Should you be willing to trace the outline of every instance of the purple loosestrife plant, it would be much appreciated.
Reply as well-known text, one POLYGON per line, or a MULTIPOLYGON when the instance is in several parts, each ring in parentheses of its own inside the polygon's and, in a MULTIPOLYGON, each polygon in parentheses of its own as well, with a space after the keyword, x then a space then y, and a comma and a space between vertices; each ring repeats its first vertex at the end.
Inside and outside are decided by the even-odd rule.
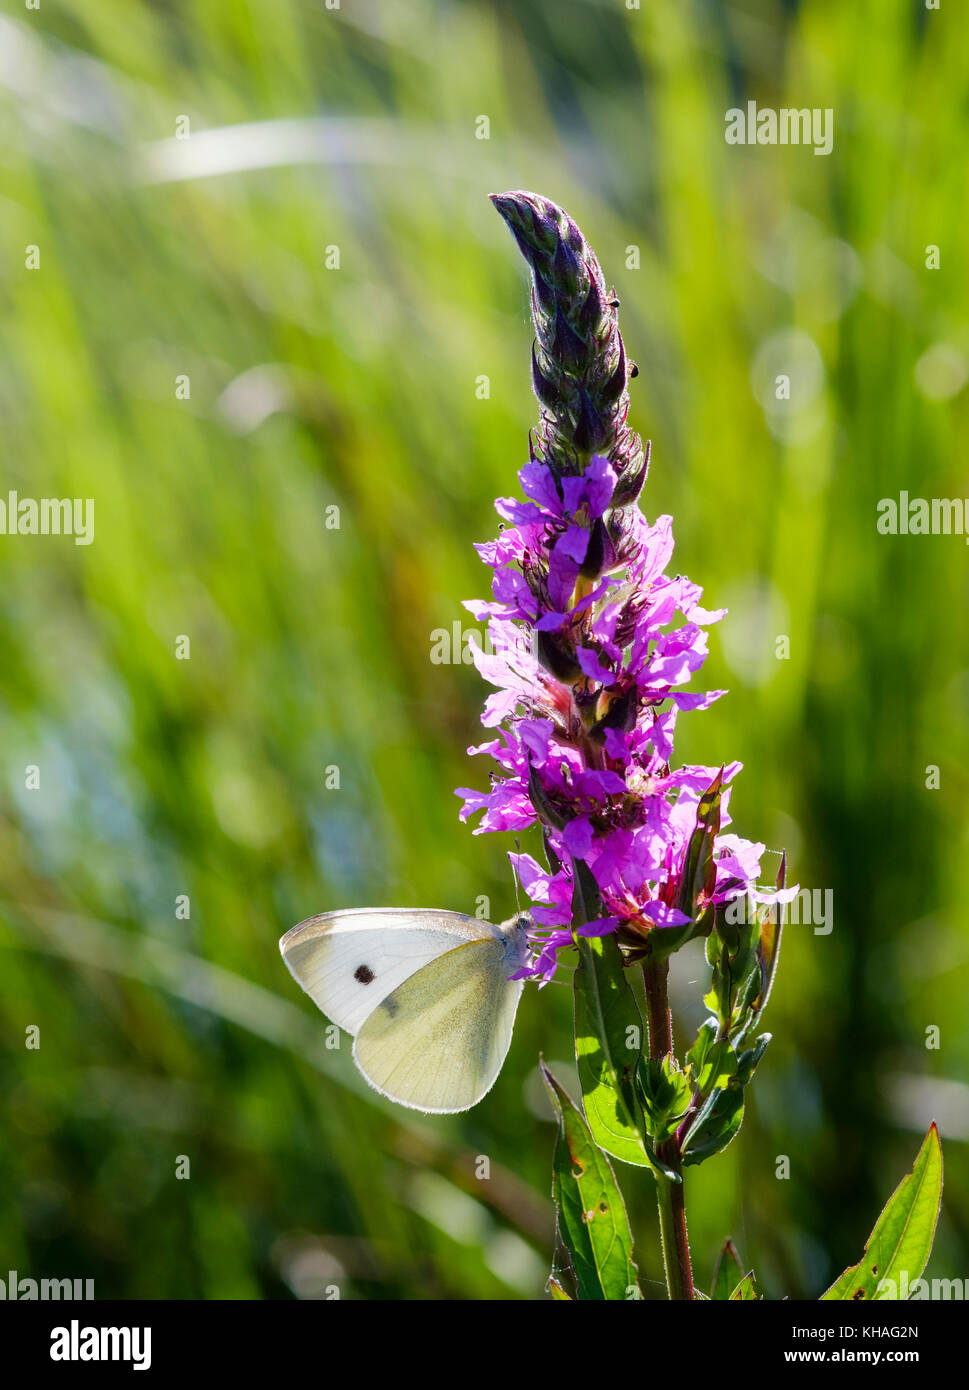
MULTIPOLYGON (((549 982, 566 956, 573 967, 576 1061, 583 1099, 580 1110, 542 1064, 560 1131, 553 1164, 558 1226, 557 1259, 549 1287, 554 1298, 611 1299, 639 1296, 632 1237, 609 1156, 653 1171, 669 1298, 705 1298, 694 1287, 684 1199, 683 1170, 718 1153, 735 1137, 743 1120, 744 1094, 771 1036, 755 1034, 776 970, 784 905, 794 897, 783 855, 772 885, 761 886, 763 847, 728 830, 730 793, 741 764, 675 766, 673 743, 679 713, 705 710, 724 693, 699 687, 709 627, 725 615, 701 606, 702 590, 685 577, 668 573, 673 550, 671 517, 649 523, 637 505, 648 471, 649 450, 628 425, 630 365, 618 325, 618 303, 581 231, 560 207, 533 193, 512 192, 492 197, 530 267, 535 335, 530 369, 541 418, 530 439, 530 460, 518 473, 524 499, 499 498, 500 535, 477 549, 492 572, 492 599, 466 605, 489 633, 475 663, 494 689, 481 720, 494 737, 470 751, 489 755, 496 766, 487 793, 463 788, 463 819, 480 816, 475 833, 541 828, 545 865, 526 853, 510 856, 529 899, 531 957, 516 975, 549 982), (695 937, 704 937, 711 974, 707 1018, 681 1064, 676 1055, 666 986, 670 955, 695 937), (648 1036, 631 977, 640 968, 648 1036)), ((931 1248, 941 1191, 941 1151, 933 1125, 911 1173, 888 1202, 861 1261, 831 1286, 824 1298, 880 1297, 877 1273, 908 1259, 921 1273, 931 1248)), ((745 1299, 759 1297, 729 1240, 722 1251, 711 1297, 745 1299)))
MULTIPOLYGON (((724 1148, 741 1126, 744 1090, 769 1038, 746 1042, 767 1000, 780 937, 774 906, 797 891, 784 888, 784 867, 769 891, 759 887, 763 847, 728 831, 730 790, 741 764, 674 766, 673 741, 678 714, 705 709, 724 693, 694 687, 707 652, 707 628, 725 615, 701 606, 702 590, 687 578, 667 573, 674 548, 670 516, 649 524, 638 505, 650 452, 628 425, 630 365, 618 325, 617 302, 578 226, 556 204, 519 191, 492 198, 532 271, 532 381, 542 414, 519 478, 525 500, 498 499, 501 535, 477 549, 492 572, 492 600, 466 604, 488 627, 488 642, 474 657, 481 673, 495 688, 481 720, 496 736, 471 752, 488 754, 497 765, 487 793, 462 788, 464 818, 481 814, 475 833, 541 826, 546 865, 526 853, 510 856, 531 901, 533 957, 520 973, 548 982, 565 954, 574 960, 576 1050, 589 1136, 605 1153, 653 1170, 657 1185, 670 1297, 693 1298, 681 1169, 724 1148), (708 1001, 712 1012, 682 1068, 674 1056, 666 983, 669 955, 695 936, 706 936, 713 979, 708 1001), (649 1047, 644 1057, 642 1017, 627 975, 634 964, 642 966, 649 1047)), ((578 1274, 581 1261, 561 1228, 574 1295, 587 1296, 578 1274)), ((559 1116, 570 1102, 549 1078, 559 1116)))

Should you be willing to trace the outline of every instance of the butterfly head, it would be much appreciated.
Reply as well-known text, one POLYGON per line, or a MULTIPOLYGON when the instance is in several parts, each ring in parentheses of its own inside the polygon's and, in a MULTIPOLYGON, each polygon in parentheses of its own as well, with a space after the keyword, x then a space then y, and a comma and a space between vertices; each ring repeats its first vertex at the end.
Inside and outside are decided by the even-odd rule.
POLYGON ((513 917, 503 924, 503 929, 510 934, 529 933, 535 925, 530 913, 526 911, 518 911, 513 917))
POLYGON ((529 912, 520 911, 501 925, 501 930, 505 938, 506 946, 506 959, 519 968, 527 964, 531 954, 530 934, 536 926, 529 912))

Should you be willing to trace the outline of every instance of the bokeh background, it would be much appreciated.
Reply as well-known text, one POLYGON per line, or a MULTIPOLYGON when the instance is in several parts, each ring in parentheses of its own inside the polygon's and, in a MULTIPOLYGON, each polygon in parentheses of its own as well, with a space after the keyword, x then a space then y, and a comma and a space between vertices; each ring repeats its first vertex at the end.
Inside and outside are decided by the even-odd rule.
MULTIPOLYGON (((531 187, 568 207, 615 283, 628 350, 639 364, 631 418, 654 448, 644 510, 675 515, 676 563, 731 613, 713 634, 707 681, 731 696, 679 724, 681 760, 746 763, 732 804, 738 831, 789 853, 794 879, 834 894, 834 931, 789 928, 767 1023, 774 1034, 738 1141, 688 1179, 697 1280, 707 1285, 720 1241, 732 1234, 769 1296, 815 1297, 853 1259, 933 1115, 942 1127, 947 1167, 944 1211, 929 1275, 969 1277, 969 931, 966 914, 969 681, 966 548, 962 538, 877 535, 880 497, 968 497, 965 147, 969 133, 969 30, 957 4, 929 13, 918 0, 713 0, 628 7, 619 0, 253 0, 46 0, 36 12, 10 0, 0 21, 3 495, 94 497, 96 539, 0 537, 0 1271, 93 1278, 98 1297, 342 1297, 408 1299, 542 1297, 551 1248, 550 1157, 554 1134, 535 1074, 540 1050, 569 1082, 569 991, 527 990, 507 1067, 484 1104, 461 1118, 421 1118, 369 1094, 279 962, 277 936, 313 911, 373 903, 514 911, 507 837, 472 837, 451 789, 487 776, 466 754, 486 690, 471 666, 431 664, 430 637, 486 586, 472 543, 494 534, 493 496, 513 492, 533 419, 525 270, 486 193, 531 187), (745 103, 834 109, 834 152, 725 144, 725 109, 745 103), (792 401, 775 400, 776 375, 791 375, 792 401)), ((653 1199, 647 1176, 622 1170, 648 1296, 662 1294, 653 1199)), ((682 1042, 698 1021, 703 965, 696 956, 677 960, 674 995, 682 1042)))

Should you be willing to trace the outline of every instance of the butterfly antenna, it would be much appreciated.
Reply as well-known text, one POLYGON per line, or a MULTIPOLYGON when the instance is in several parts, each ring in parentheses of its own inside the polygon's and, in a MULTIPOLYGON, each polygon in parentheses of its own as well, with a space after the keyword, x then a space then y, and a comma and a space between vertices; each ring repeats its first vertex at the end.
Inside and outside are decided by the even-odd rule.
MULTIPOLYGON (((513 879, 515 891, 517 915, 521 915, 520 887, 518 874, 514 865, 509 858, 512 869, 513 879)), ((514 841, 517 853, 521 854, 520 845, 520 839, 516 836, 514 841)))

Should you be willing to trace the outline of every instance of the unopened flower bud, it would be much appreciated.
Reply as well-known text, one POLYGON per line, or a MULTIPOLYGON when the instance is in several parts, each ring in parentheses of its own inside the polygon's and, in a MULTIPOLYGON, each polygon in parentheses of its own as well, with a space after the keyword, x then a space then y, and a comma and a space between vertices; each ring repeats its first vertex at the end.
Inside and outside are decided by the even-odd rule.
POLYGON ((629 402, 627 384, 635 369, 627 360, 618 324, 615 300, 609 296, 598 260, 572 219, 551 201, 526 191, 492 195, 493 203, 510 228, 532 272, 534 287, 532 305, 537 344, 533 350, 533 385, 541 407, 541 419, 533 439, 533 454, 558 476, 582 473, 595 452, 607 456, 619 480, 614 506, 628 505, 642 488, 646 455, 641 439, 625 425, 629 402))

